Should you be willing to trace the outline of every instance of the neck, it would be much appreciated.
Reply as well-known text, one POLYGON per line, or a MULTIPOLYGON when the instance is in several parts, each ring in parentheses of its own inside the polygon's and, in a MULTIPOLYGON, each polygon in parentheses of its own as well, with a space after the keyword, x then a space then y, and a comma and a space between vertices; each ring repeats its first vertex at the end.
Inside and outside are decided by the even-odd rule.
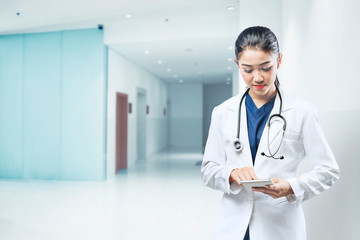
POLYGON ((263 95, 255 94, 250 90, 249 93, 256 106, 259 108, 260 107, 266 103, 272 98, 276 95, 277 91, 277 90, 274 84, 273 86, 267 93, 263 95))

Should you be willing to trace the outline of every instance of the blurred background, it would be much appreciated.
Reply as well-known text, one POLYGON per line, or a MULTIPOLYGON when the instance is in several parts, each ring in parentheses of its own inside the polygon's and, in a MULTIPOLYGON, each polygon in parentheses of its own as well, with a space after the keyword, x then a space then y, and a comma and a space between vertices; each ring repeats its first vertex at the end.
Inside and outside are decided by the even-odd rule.
MULTIPOLYGON (((186 0, 178 1, 152 0, 68 0, 56 1, 34 0, 0 0, 0 239, 186 239, 211 239, 220 200, 222 193, 204 187, 200 177, 200 165, 213 107, 241 91, 244 85, 234 62, 234 43, 241 30, 254 25, 267 26, 277 35, 283 55, 279 76, 280 83, 287 91, 306 99, 318 107, 321 124, 341 170, 341 178, 331 190, 303 204, 306 218, 308 239, 358 239, 360 235, 359 181, 360 159, 356 151, 360 141, 360 82, 358 66, 360 51, 358 24, 360 3, 354 0, 286 0, 186 0)), ((299 175, 311 168, 305 161, 299 169, 299 175)))

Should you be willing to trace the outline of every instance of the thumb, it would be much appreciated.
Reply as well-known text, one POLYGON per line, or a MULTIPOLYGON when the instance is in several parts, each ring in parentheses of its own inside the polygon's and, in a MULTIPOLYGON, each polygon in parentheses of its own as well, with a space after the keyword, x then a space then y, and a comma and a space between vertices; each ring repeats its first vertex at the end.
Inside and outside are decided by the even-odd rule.
POLYGON ((280 179, 276 178, 273 178, 272 180, 275 184, 280 182, 280 179))

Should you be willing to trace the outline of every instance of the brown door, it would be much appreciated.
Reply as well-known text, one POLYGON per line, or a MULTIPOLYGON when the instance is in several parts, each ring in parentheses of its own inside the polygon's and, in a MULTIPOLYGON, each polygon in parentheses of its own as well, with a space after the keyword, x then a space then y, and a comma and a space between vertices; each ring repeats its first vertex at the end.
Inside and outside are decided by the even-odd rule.
POLYGON ((128 138, 128 96, 127 94, 119 93, 120 92, 116 93, 116 143, 115 141, 116 147, 116 162, 115 173, 116 173, 121 169, 127 169, 127 160, 128 138))

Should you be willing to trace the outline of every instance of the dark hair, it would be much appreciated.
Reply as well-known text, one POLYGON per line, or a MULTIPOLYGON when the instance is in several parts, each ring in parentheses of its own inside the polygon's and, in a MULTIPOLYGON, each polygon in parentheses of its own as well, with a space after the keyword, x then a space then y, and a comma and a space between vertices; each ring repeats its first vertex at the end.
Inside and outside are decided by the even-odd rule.
MULTIPOLYGON (((261 26, 256 26, 247 28, 241 32, 237 39, 235 43, 235 53, 237 61, 240 55, 244 50, 251 49, 257 49, 269 53, 276 55, 279 59, 280 55, 280 50, 279 46, 278 41, 274 33, 269 29, 265 27, 261 26)), ((275 84, 277 88, 280 84, 278 79, 276 75, 275 84)))

